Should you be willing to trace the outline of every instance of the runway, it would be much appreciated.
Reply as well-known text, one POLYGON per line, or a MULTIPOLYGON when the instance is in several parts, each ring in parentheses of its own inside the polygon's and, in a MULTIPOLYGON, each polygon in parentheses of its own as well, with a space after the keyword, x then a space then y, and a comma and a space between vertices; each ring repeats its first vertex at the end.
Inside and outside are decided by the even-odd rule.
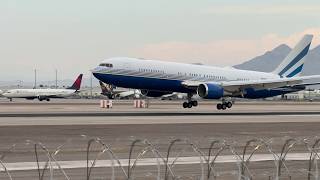
MULTIPOLYGON (((137 139, 142 141, 147 140, 155 144, 160 153, 165 156, 170 142, 174 139, 188 140, 197 146, 202 151, 206 154, 212 141, 219 140, 231 145, 237 153, 241 154, 247 141, 255 138, 264 140, 269 142, 275 152, 279 153, 286 139, 294 138, 297 142, 289 152, 289 156, 299 154, 296 158, 286 164, 288 168, 296 179, 305 179, 305 174, 299 170, 307 168, 307 156, 309 152, 302 140, 307 139, 311 146, 320 134, 320 103, 314 102, 237 102, 233 109, 225 111, 216 111, 214 102, 202 102, 199 107, 190 109, 183 109, 180 102, 152 102, 149 109, 135 109, 130 101, 116 102, 113 109, 103 109, 99 107, 99 102, 92 100, 88 102, 78 100, 73 102, 59 101, 46 103, 32 102, 0 102, 0 154, 7 154, 3 160, 12 172, 14 179, 36 179, 34 147, 32 142, 41 143, 51 151, 60 146, 64 145, 57 157, 58 161, 65 166, 67 174, 73 179, 83 179, 85 172, 86 147, 89 139, 98 138, 109 145, 118 158, 126 165, 131 143, 137 139), (14 143, 14 150, 7 152, 14 143)), ((171 158, 179 153, 186 159, 174 169, 176 174, 185 177, 191 176, 200 177, 199 158, 192 149, 183 142, 173 145, 171 158)), ((250 167, 255 179, 265 179, 274 172, 274 164, 266 148, 262 148, 256 153, 261 155, 256 157, 257 161, 251 162, 255 165, 250 167)), ((229 151, 224 151, 216 168, 222 179, 235 179, 237 172, 236 160, 229 160, 233 154, 229 151), (228 160, 232 163, 224 163, 228 160)), ((153 154, 148 153, 143 157, 150 166, 141 163, 135 174, 136 179, 147 179, 145 175, 156 176, 154 159, 149 161, 153 154)), ((95 169, 94 177, 98 179, 110 177, 110 171, 106 172, 104 168, 110 168, 107 161, 100 161, 99 168, 95 169)), ((140 143, 133 150, 134 157, 142 150, 144 145, 140 143)), ((44 162, 46 157, 42 150, 39 150, 39 161, 44 162)), ((97 154, 101 148, 95 145, 92 153, 97 154)), ((116 175, 120 180, 120 173, 118 168, 116 175)), ((57 175, 59 179, 63 179, 61 175, 57 175)), ((90 157, 91 161, 95 156, 90 157)), ((0 174, 0 178, 5 176, 0 174)))
POLYGON ((157 112, 129 112, 121 111, 119 112, 77 112, 75 113, 69 112, 45 113, 0 113, 0 118, 3 117, 102 117, 135 117, 139 116, 146 117, 154 117, 152 116, 159 117, 164 116, 168 117, 175 116, 179 117, 180 116, 238 116, 236 117, 243 116, 297 116, 320 116, 320 111, 316 111, 298 112, 300 111, 292 112, 285 111, 279 112, 231 112, 233 111, 225 112, 198 112, 200 113, 194 112, 171 112, 167 111, 157 112))

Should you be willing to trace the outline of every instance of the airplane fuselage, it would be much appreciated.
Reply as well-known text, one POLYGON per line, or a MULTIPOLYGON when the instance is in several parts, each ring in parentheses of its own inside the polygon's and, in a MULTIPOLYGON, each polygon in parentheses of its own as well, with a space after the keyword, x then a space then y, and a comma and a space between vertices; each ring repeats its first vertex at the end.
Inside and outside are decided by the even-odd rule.
MULTIPOLYGON (((281 78, 278 74, 243 70, 232 68, 224 68, 211 66, 190 64, 171 62, 166 62, 154 60, 149 60, 130 58, 113 58, 104 61, 97 67, 93 71, 93 75, 98 79, 106 83, 121 87, 128 88, 147 90, 169 92, 191 93, 195 95, 196 91, 185 87, 182 82, 188 81, 207 82, 240 81, 260 80, 273 79, 277 79, 281 78)), ((243 95, 247 98, 261 98, 270 97, 290 92, 299 91, 292 89, 280 89, 270 90, 266 89, 262 90, 255 90, 248 88, 247 93, 243 95)))
POLYGON ((8 98, 24 98, 28 99, 45 98, 43 99, 50 98, 64 98, 70 96, 75 93, 75 90, 67 89, 13 89, 4 93, 3 96, 7 97, 8 98))

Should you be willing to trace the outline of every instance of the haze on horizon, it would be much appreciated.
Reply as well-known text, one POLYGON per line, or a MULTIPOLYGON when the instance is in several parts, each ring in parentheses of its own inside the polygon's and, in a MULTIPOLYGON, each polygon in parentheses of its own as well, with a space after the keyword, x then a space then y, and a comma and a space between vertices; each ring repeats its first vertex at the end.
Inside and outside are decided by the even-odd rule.
POLYGON ((39 80, 52 80, 55 76, 55 69, 59 70, 59 79, 74 79, 80 72, 88 76, 91 69, 104 59, 116 56, 141 57, 142 58, 191 63, 197 62, 211 65, 228 66, 238 64, 284 43, 292 46, 306 33, 315 34, 313 47, 320 44, 320 2, 315 0, 300 1, 296 0, 273 0, 261 2, 252 2, 248 0, 205 0, 201 1, 181 0, 135 0, 98 0, 94 1, 78 0, 63 1, 35 0, 22 1, 16 0, 1 0, 0 5, 0 81, 33 80, 33 70, 37 68, 39 80))

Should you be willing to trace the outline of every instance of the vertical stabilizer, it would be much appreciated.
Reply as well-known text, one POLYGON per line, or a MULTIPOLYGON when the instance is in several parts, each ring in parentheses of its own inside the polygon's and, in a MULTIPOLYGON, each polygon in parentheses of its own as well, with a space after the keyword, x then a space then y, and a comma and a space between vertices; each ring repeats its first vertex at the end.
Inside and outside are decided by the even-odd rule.
POLYGON ((67 88, 68 89, 79 90, 80 89, 82 80, 83 74, 80 74, 75 81, 71 87, 67 88))
POLYGON ((291 77, 298 76, 301 74, 306 57, 307 54, 309 50, 313 36, 314 35, 305 35, 300 41, 292 50, 288 55, 273 72, 274 74, 278 74, 282 77, 291 77))
POLYGON ((99 82, 101 89, 101 94, 108 97, 110 99, 114 99, 113 87, 114 89, 113 85, 102 83, 104 82, 100 81, 99 82))

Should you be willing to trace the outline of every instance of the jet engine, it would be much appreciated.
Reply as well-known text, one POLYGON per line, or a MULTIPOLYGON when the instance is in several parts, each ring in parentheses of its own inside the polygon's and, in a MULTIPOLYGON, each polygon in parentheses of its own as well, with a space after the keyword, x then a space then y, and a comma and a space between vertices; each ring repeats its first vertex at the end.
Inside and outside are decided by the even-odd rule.
POLYGON ((224 95, 224 90, 220 85, 214 84, 200 84, 197 89, 197 92, 199 96, 205 99, 219 99, 223 97, 224 95))

